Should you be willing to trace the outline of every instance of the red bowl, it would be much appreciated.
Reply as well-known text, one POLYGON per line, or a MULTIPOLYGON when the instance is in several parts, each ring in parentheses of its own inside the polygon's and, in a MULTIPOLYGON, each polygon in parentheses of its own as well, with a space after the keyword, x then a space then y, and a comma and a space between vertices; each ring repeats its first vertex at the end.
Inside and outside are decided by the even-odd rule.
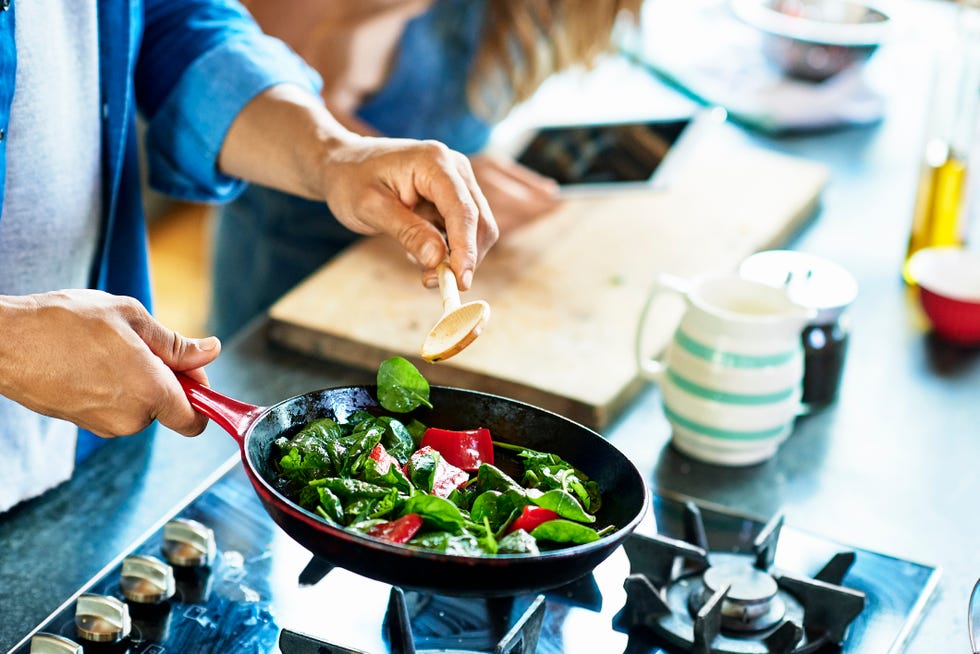
POLYGON ((907 271, 918 286, 920 303, 936 334, 946 340, 957 344, 971 346, 980 345, 980 254, 960 247, 936 247, 920 250, 909 260, 907 271))

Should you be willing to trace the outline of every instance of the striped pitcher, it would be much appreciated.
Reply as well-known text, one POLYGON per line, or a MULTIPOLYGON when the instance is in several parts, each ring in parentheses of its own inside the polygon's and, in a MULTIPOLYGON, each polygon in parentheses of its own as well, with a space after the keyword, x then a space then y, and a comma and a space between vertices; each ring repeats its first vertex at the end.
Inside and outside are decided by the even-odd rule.
POLYGON ((802 330, 813 315, 813 310, 793 302, 783 290, 736 276, 713 274, 686 280, 663 274, 652 289, 642 313, 636 339, 637 360, 640 373, 660 386, 665 417, 671 426, 671 440, 676 449, 692 457, 711 463, 726 465, 752 465, 770 458, 791 432, 796 416, 800 414, 803 371, 802 330), (657 298, 669 293, 683 298, 683 312, 661 357, 651 357, 642 351, 647 321, 657 319, 651 310, 658 305, 657 298))

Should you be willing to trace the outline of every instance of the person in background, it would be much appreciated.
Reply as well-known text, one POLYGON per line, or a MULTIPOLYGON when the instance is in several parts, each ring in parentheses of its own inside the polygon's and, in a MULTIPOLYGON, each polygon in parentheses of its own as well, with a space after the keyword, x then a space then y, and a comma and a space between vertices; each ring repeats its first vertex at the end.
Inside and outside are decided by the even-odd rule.
POLYGON ((176 369, 206 382, 203 367, 217 357, 221 346, 216 338, 192 339, 176 333, 151 318, 145 228, 140 196, 135 123, 137 108, 146 118, 150 181, 158 190, 183 199, 218 202, 234 198, 249 180, 325 204, 345 227, 363 234, 386 233, 396 237, 421 267, 424 284, 436 285, 435 267, 448 255, 461 287, 469 287, 474 269, 498 236, 496 224, 466 158, 438 143, 358 136, 335 121, 319 97, 320 77, 281 42, 263 34, 245 9, 231 0, 13 0, 0 7, 0 438, 0 510, 4 510, 68 478, 85 441, 77 427, 106 438, 136 433, 156 421, 188 437, 202 432, 206 422, 190 405, 173 373, 176 369))
MULTIPOLYGON (((285 41, 324 77, 322 96, 336 118, 355 133, 439 140, 469 156, 479 184, 489 200, 502 235, 556 208, 558 185, 511 160, 483 153, 492 127, 516 104, 528 98, 549 75, 576 65, 590 65, 609 48, 618 16, 638 17, 642 0, 365 0, 357 3, 314 0, 245 0, 246 6, 266 32, 285 41)), ((215 225, 210 327, 219 336, 231 335, 358 237, 332 218, 324 206, 252 184, 237 200, 220 208, 215 225)))

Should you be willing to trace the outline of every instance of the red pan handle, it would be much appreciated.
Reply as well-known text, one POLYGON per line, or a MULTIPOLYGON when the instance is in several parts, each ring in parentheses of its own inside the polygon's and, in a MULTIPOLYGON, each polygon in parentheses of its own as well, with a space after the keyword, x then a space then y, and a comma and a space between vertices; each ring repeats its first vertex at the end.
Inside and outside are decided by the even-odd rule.
POLYGON ((177 371, 176 376, 195 410, 213 420, 226 431, 233 436, 241 447, 244 443, 244 437, 251 426, 267 408, 238 401, 221 394, 177 371))

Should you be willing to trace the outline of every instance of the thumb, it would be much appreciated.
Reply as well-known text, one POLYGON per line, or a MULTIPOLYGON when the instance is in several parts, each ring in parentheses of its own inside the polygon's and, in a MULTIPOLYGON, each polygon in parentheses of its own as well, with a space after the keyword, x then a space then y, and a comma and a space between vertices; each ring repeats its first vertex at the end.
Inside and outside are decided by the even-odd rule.
POLYGON ((221 344, 218 338, 214 336, 202 338, 193 338, 185 337, 175 332, 176 341, 179 342, 179 346, 173 350, 174 358, 170 361, 161 357, 175 371, 189 371, 203 367, 216 359, 221 349, 221 344))
POLYGON ((196 338, 186 337, 166 327, 152 318, 147 322, 142 324, 138 330, 140 337, 154 354, 161 359, 166 366, 176 371, 190 371, 204 366, 211 362, 219 355, 221 347, 219 339, 213 336, 202 338, 196 338))

